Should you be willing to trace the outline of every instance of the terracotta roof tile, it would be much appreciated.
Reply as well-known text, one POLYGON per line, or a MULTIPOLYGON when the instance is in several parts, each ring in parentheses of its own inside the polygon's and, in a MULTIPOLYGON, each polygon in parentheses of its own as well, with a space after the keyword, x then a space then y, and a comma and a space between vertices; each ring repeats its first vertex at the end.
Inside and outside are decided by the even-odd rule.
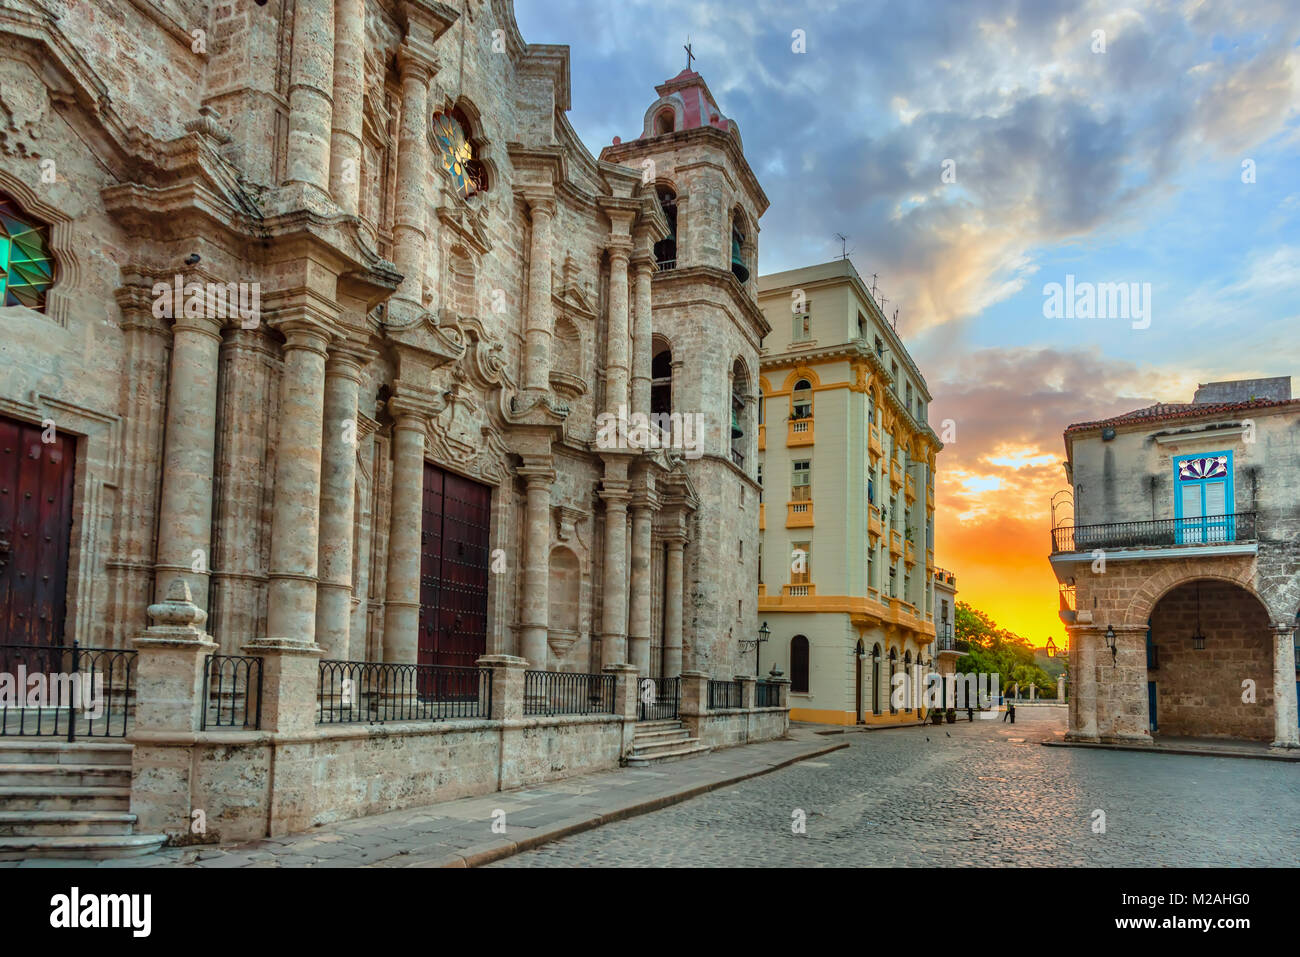
POLYGON ((1238 411, 1286 406, 1300 406, 1300 399, 1282 400, 1254 399, 1243 402, 1198 404, 1190 403, 1160 403, 1107 419, 1068 425, 1065 435, 1104 427, 1145 422, 1191 419, 1238 411))

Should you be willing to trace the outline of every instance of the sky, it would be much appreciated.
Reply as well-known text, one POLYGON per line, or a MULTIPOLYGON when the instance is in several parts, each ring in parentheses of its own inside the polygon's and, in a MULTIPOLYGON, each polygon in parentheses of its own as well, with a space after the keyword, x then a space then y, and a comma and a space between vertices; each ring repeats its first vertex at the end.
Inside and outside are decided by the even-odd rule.
POLYGON ((615 137, 636 138, 655 86, 684 69, 686 37, 721 110, 739 124, 747 157, 771 202, 758 235, 761 274, 838 257, 842 232, 860 275, 877 275, 879 290, 932 391, 931 427, 950 419, 956 434, 939 456, 936 484, 936 561, 956 574, 959 596, 1037 645, 1064 638, 1048 556, 1051 495, 1065 487, 1063 430, 1069 423, 1099 419, 1161 401, 1189 401, 1198 382, 1294 374, 1300 392, 1300 1, 1119 3, 1088 0, 857 0, 777 3, 770 0, 515 0, 525 41, 571 45, 572 124, 593 154, 615 137), (1050 284, 1138 283, 1144 314, 1102 318, 1063 317, 1046 306, 1050 284))

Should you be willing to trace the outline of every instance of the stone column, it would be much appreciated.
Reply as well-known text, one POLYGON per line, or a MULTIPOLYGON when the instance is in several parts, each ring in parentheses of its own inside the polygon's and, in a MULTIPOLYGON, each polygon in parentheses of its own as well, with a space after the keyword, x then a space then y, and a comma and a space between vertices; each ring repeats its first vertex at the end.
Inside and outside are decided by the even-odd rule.
POLYGON ((553 333, 552 278, 552 222, 554 211, 554 199, 550 193, 527 195, 532 222, 530 245, 524 378, 525 392, 549 392, 550 357, 553 333))
POLYGON ((370 616, 372 545, 375 535, 375 515, 372 508, 374 475, 368 472, 374 468, 375 450, 374 421, 366 416, 358 421, 359 462, 364 463, 364 468, 358 471, 356 486, 355 523, 356 531, 353 552, 355 575, 348 646, 345 657, 349 660, 370 660, 367 656, 370 616))
POLYGON ((334 58, 332 128, 330 144, 330 191, 335 201, 346 214, 357 215, 359 211, 364 97, 365 0, 334 0, 334 58))
POLYGON ((155 569, 155 594, 160 602, 173 579, 180 577, 187 583, 198 607, 206 612, 208 600, 218 375, 221 320, 179 317, 175 320, 167 404, 167 417, 155 569))
POLYGON ((327 332, 320 325, 297 318, 279 325, 286 338, 280 392, 280 423, 277 451, 268 594, 267 638, 315 644, 321 466, 321 449, 327 332))
POLYGON ((683 591, 683 565, 685 536, 679 532, 670 533, 666 538, 665 591, 664 649, 663 675, 671 677, 682 673, 683 655, 683 614, 685 598, 683 591))
POLYGON ((628 626, 628 662, 637 667, 640 676, 649 676, 651 672, 650 652, 652 624, 651 619, 652 596, 651 591, 651 543, 653 514, 656 504, 653 491, 640 488, 632 499, 631 525, 632 529, 630 578, 630 608, 628 626))
POLYGON ((334 80, 334 0, 296 0, 292 25, 292 53, 288 98, 289 102, 287 183, 311 186, 328 195, 330 176, 330 150, 334 80))
POLYGON ((1097 741, 1097 712, 1096 651, 1099 634, 1091 627, 1068 627, 1072 652, 1072 670, 1078 670, 1075 682, 1075 726, 1070 728, 1066 736, 1068 740, 1097 741))
POLYGON ((394 262, 403 279, 393 298, 407 302, 416 312, 423 310, 424 251, 427 242, 426 227, 426 156, 428 149, 426 138, 428 86, 434 72, 425 57, 412 53, 405 44, 398 51, 398 64, 402 88, 402 104, 399 131, 394 233, 394 262))
POLYGON ((1298 726, 1294 636, 1297 623, 1291 622, 1273 624, 1275 736, 1271 747, 1290 749, 1300 747, 1300 730, 1298 726))
POLYGON ((602 663, 605 667, 627 663, 627 615, 628 611, 627 578, 627 506, 631 497, 627 489, 627 482, 606 479, 600 495, 605 504, 602 628, 602 663))
POLYGON ((358 396, 365 356, 348 348, 331 352, 325 368, 320 503, 320 528, 316 620, 316 639, 328 659, 344 659, 348 656, 352 594, 358 430, 358 396))
POLYGON ((115 295, 122 312, 124 346, 122 486, 114 515, 114 552, 107 564, 111 613, 110 623, 111 647, 122 648, 146 627, 145 611, 153 594, 154 533, 159 462, 157 450, 164 448, 168 347, 171 334, 166 320, 152 316, 153 296, 149 282, 141 276, 126 276, 115 295))
POLYGON ((655 265, 652 255, 638 257, 633 264, 635 279, 635 304, 633 328, 633 344, 631 406, 633 411, 649 413, 652 378, 652 337, 653 333, 651 288, 655 265))
POLYGON ((393 429, 393 462, 384 623, 384 662, 415 664, 418 656, 419 604, 425 440, 427 412, 408 402, 396 397, 390 400, 389 407, 395 421, 393 429))
POLYGON ((632 245, 629 237, 614 235, 608 239, 609 264, 608 321, 606 351, 606 376, 605 409, 615 415, 627 405, 629 377, 628 359, 629 353, 629 302, 628 267, 632 245))
POLYGON ((533 670, 546 670, 549 656, 548 639, 549 615, 549 559, 551 540, 551 487, 557 479, 549 458, 528 456, 518 472, 527 481, 524 559, 522 572, 521 635, 521 653, 533 670))

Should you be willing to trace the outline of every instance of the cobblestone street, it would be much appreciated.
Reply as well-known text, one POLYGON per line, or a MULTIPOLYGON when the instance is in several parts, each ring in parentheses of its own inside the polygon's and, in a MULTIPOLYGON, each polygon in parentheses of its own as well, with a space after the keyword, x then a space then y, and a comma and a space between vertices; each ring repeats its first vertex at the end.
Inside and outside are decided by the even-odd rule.
POLYGON ((999 720, 846 734, 850 747, 647 814, 600 827, 489 865, 496 867, 635 866, 901 866, 917 865, 1294 866, 1300 858, 1300 765, 1267 761, 1046 747, 1038 742, 1064 732, 1064 709, 1024 707, 1014 727, 999 720), (795 809, 806 812, 806 834, 791 833, 795 809), (1093 810, 1105 811, 1105 833, 1092 833, 1093 810))

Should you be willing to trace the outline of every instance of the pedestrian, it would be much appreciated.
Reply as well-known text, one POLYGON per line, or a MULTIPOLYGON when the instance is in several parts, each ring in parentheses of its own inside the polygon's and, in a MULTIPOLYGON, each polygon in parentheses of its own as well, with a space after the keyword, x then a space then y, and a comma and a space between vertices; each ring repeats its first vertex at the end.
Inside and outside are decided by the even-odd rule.
POLYGON ((1015 699, 1013 698, 1009 705, 1010 722, 1014 725, 1016 718, 1016 712, 1015 699))
POLYGON ((1012 711, 1011 699, 1009 695, 1003 695, 1004 705, 1004 712, 1003 723, 1009 722, 1012 711))

